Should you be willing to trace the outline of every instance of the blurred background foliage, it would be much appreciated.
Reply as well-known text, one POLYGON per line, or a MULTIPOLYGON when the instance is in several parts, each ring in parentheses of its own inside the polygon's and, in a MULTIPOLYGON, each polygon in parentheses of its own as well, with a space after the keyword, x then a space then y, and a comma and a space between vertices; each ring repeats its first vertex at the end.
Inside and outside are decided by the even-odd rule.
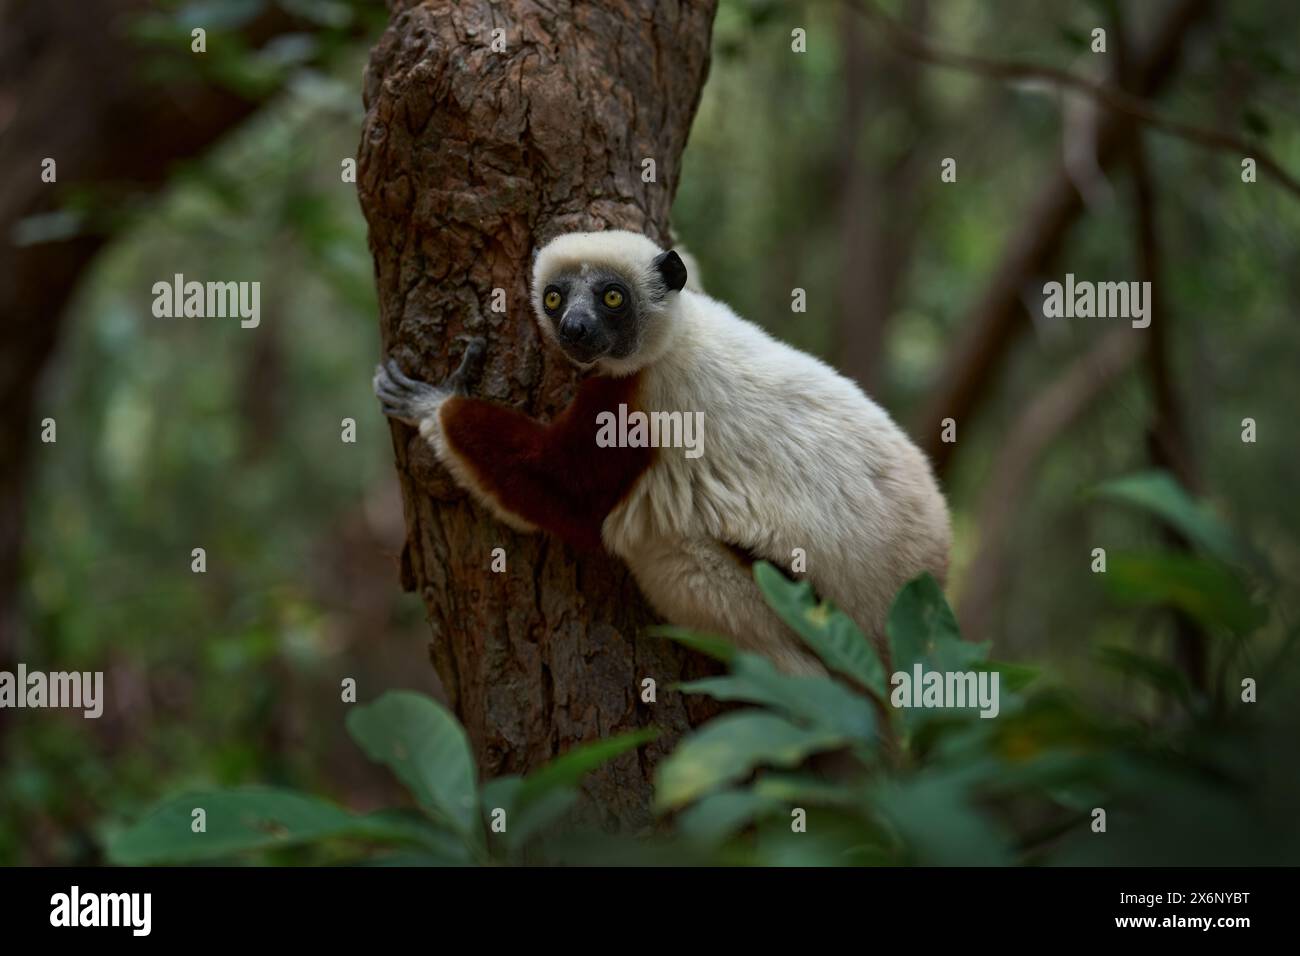
MULTIPOLYGON (((194 787, 277 784, 326 795, 357 811, 411 801, 371 767, 344 733, 339 681, 356 677, 362 701, 393 687, 439 695, 417 597, 400 593, 396 567, 404 530, 387 429, 370 394, 369 373, 379 347, 364 221, 340 164, 354 154, 361 116, 358 76, 378 27, 344 3, 294 4, 337 30, 206 61, 223 84, 281 91, 247 123, 173 176, 164 194, 147 205, 96 211, 120 218, 116 237, 78 293, 38 409, 58 421, 58 444, 40 445, 28 508, 19 657, 32 669, 103 669, 114 706, 97 722, 54 711, 22 712, 7 730, 0 802, 0 861, 44 864, 102 862, 102 839, 163 795, 194 787), (155 320, 150 287, 175 275, 262 281, 261 328, 244 331, 235 320, 155 320), (193 547, 207 548, 208 573, 190 573, 193 547), (356 444, 340 443, 341 419, 356 419, 356 444)), ((903 423, 915 422, 960 328, 1069 138, 1069 104, 1049 88, 1003 84, 882 54, 870 26, 845 3, 722 0, 714 30, 714 60, 688 147, 673 217, 677 237, 700 261, 704 288, 768 330, 852 373, 903 423), (808 30, 808 53, 790 56, 791 26, 808 30), (957 157, 957 183, 940 183, 943 158, 957 157), (791 313, 791 288, 807 290, 807 313, 791 313), (866 257, 885 265, 861 286, 866 257)), ((1300 201, 1266 179, 1243 185, 1238 157, 1153 133, 1144 137, 1155 198, 1170 367, 1204 499, 1270 566, 1267 614, 1240 660, 1262 668, 1294 627, 1300 520, 1294 448, 1300 285, 1300 201), (1258 442, 1241 442, 1244 417, 1258 422, 1258 442)), ((946 482, 957 538, 948 595, 960 618, 989 496, 1014 498, 1005 550, 980 633, 996 659, 1031 663, 1103 713, 1121 699, 1154 723, 1169 717, 1169 699, 1138 678, 1116 683, 1097 648, 1168 660, 1179 620, 1164 611, 1126 609, 1089 569, 1093 547, 1148 554, 1169 542, 1159 521, 1086 500, 1084 490, 1150 467, 1151 393, 1140 365, 1116 377, 1045 449, 1019 488, 989 487, 1008 435, 1035 400, 1112 327, 1103 320, 1045 321, 1040 313, 991 381, 981 413, 962 423, 946 482)), ((1300 171, 1299 8, 1248 2, 1223 6, 1211 30, 1193 34, 1160 111, 1260 138, 1287 168, 1300 171)), ((932 2, 883 5, 943 46, 1096 71, 1088 31, 1115 13, 1111 5, 932 2)), ((1139 254, 1130 181, 1121 168, 1102 182, 1049 273, 1025 283, 1026 302, 1067 272, 1095 280, 1134 278, 1139 254)), ((141 35, 169 37, 192 21, 235 30, 261 6, 250 3, 176 5, 140 22, 141 35)), ((1261 696, 1284 693, 1260 671, 1261 696)))

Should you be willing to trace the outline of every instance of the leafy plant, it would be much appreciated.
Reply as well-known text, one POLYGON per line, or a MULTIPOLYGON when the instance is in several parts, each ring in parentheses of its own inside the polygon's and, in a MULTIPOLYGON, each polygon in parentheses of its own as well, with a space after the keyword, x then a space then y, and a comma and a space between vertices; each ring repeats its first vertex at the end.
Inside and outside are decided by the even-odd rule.
POLYGON ((527 778, 500 777, 480 788, 465 734, 450 714, 422 695, 397 691, 350 712, 347 729, 370 757, 388 766, 412 793, 420 810, 355 814, 315 797, 263 787, 177 796, 111 841, 111 857, 119 863, 192 862, 303 844, 346 842, 389 847, 384 863, 464 864, 535 859, 557 862, 841 865, 1070 863, 1203 864, 1293 862, 1300 848, 1288 812, 1300 791, 1291 727, 1294 630, 1268 669, 1272 704, 1234 703, 1240 676, 1232 667, 1247 637, 1268 619, 1252 596, 1249 553, 1210 512, 1161 475, 1145 475, 1105 485, 1094 498, 1141 509, 1178 531, 1197 551, 1113 560, 1108 590, 1123 605, 1175 609, 1207 627, 1222 686, 1204 694, 1176 667, 1151 653, 1114 643, 1097 649, 1097 661, 1156 697, 1160 721, 1109 705, 1087 704, 1034 668, 988 660, 989 647, 965 641, 939 584, 926 574, 904 586, 892 605, 881 646, 868 639, 846 615, 764 562, 755 566, 755 581, 771 606, 826 667, 822 676, 793 676, 714 637, 666 626, 657 633, 727 663, 727 673, 679 685, 679 690, 748 706, 713 719, 683 739, 658 768, 654 804, 663 824, 652 837, 582 833, 555 827, 573 806, 582 774, 653 737, 652 733, 628 734, 575 749, 527 778), (971 672, 998 689, 996 718, 968 699, 963 706, 911 706, 903 678, 971 672), (208 812, 207 833, 189 830, 195 806, 208 812), (486 824, 505 820, 500 834, 486 824))
POLYGON ((456 865, 515 860, 535 837, 563 817, 577 798, 579 780, 590 769, 654 738, 653 730, 624 734, 569 751, 526 779, 513 776, 498 778, 479 791, 475 764, 463 730, 452 715, 427 696, 407 691, 393 691, 348 713, 347 730, 368 756, 388 767, 411 792, 421 812, 394 809, 358 815, 323 799, 290 790, 262 786, 191 792, 164 801, 137 823, 116 834, 109 842, 109 858, 124 865, 205 862, 253 852, 340 841, 386 847, 393 853, 373 861, 433 865, 456 865), (204 831, 195 833, 196 810, 203 810, 204 831), (502 837, 493 839, 493 821, 502 837))
MULTIPOLYGON (((939 742, 982 730, 974 708, 937 710, 896 707, 885 663, 873 644, 846 615, 828 603, 817 601, 808 583, 791 581, 770 565, 760 562, 753 573, 767 601, 827 666, 826 677, 793 677, 780 674, 766 659, 740 651, 728 656, 730 674, 681 685, 681 691, 754 704, 755 709, 724 715, 685 739, 660 767, 655 801, 660 812, 679 812, 679 828, 695 840, 722 847, 743 832, 748 850, 736 856, 749 862, 780 862, 790 853, 790 840, 807 834, 789 823, 798 810, 817 819, 814 829, 829 824, 837 835, 833 842, 806 841, 823 851, 800 855, 797 862, 1004 862, 1011 857, 1006 837, 984 819, 973 798, 972 787, 990 772, 965 759, 963 769, 937 759, 923 769, 927 753, 939 742), (769 768, 794 769, 819 754, 830 769, 775 774, 769 768)), ((897 672, 975 670, 1001 675, 1004 666, 987 661, 988 646, 964 643, 937 581, 926 574, 907 585, 896 598, 888 623, 888 653, 897 672)), ((1004 710, 1017 699, 1012 692, 1001 697, 1004 710)), ((664 635, 681 640, 678 629, 663 629, 664 635)))
MULTIPOLYGON (((756 708, 717 719, 681 742, 659 770, 657 808, 675 819, 678 833, 715 849, 717 859, 731 862, 997 864, 1020 862, 1255 862, 1293 858, 1296 846, 1268 835, 1290 831, 1277 793, 1300 790, 1292 761, 1252 772, 1232 749, 1265 750, 1288 738, 1276 709, 1226 709, 1194 708, 1195 723, 1149 726, 1131 714, 1096 712, 1026 666, 989 661, 987 646, 965 642, 939 585, 928 574, 909 583, 897 596, 888 619, 886 661, 848 617, 769 565, 759 563, 754 576, 769 603, 826 666, 827 676, 794 678, 778 674, 766 660, 739 651, 725 654, 730 674, 682 685, 681 691, 752 704, 756 708), (886 664, 898 675, 975 671, 998 675, 1001 692, 998 719, 983 720, 974 708, 900 708, 886 664), (1194 823, 1187 807, 1213 809, 1214 841, 1197 840, 1211 827, 1194 823), (1107 829, 1100 829, 1098 811, 1106 811, 1107 829)), ((1242 638, 1261 627, 1268 616, 1253 598, 1247 570, 1260 565, 1211 511, 1162 473, 1147 473, 1109 483, 1096 491, 1095 499, 1143 510, 1192 543, 1196 552, 1116 557, 1106 581, 1110 595, 1123 605, 1177 609, 1211 630, 1224 679, 1242 638)), ((1148 654, 1117 645, 1099 649, 1098 660, 1167 700, 1191 709, 1198 696, 1180 669, 1148 654)), ((710 646, 698 636, 667 627, 659 633, 697 648, 710 646)), ((1233 686, 1224 686, 1214 699, 1229 702, 1233 686)))

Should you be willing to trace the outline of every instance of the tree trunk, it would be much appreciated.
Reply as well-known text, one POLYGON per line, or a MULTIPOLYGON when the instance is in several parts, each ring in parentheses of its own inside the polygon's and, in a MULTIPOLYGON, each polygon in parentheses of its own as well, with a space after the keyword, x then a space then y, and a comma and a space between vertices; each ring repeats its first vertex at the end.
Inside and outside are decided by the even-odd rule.
MULTIPOLYGON (((548 419, 567 403, 577 379, 565 359, 544 349, 533 321, 527 287, 533 250, 559 232, 608 228, 639 230, 664 244, 682 153, 707 71, 714 0, 608 0, 552 4, 394 0, 389 27, 374 49, 365 78, 366 117, 359 154, 358 194, 371 231, 384 350, 426 380, 439 381, 452 371, 472 335, 488 339, 487 365, 476 394, 548 419), (656 182, 642 181, 645 159, 654 160, 656 182), (506 310, 493 311, 496 289, 504 290, 506 310)), ((466 727, 484 777, 528 772, 578 743, 653 723, 669 731, 641 754, 628 754, 587 778, 586 816, 609 826, 646 824, 653 766, 680 732, 705 714, 667 686, 706 665, 642 629, 653 617, 626 569, 612 557, 579 555, 554 538, 513 533, 459 490, 412 428, 391 425, 409 535, 400 561, 403 586, 422 595, 432 628, 431 656, 454 710, 466 727), (643 679, 657 682, 657 703, 641 702, 643 679), (506 571, 491 570, 494 548, 505 550, 506 571)))

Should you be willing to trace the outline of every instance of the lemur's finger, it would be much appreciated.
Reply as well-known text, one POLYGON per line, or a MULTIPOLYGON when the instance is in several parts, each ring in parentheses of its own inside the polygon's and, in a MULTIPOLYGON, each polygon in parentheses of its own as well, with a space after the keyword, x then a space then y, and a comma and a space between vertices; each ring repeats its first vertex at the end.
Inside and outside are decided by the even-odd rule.
POLYGON ((386 364, 386 368, 393 379, 401 385, 411 388, 424 384, 406 375, 401 369, 393 358, 389 358, 386 364))
POLYGON ((486 340, 481 337, 475 337, 468 342, 465 352, 457 369, 448 379, 448 385, 459 391, 464 391, 472 387, 481 377, 486 355, 486 340))
POLYGON ((377 371, 373 381, 373 389, 377 397, 399 399, 407 394, 407 390, 393 381, 389 374, 381 366, 377 371))
POLYGON ((388 404, 401 405, 408 404, 410 399, 410 395, 400 392, 386 389, 377 391, 376 395, 383 404, 388 404))

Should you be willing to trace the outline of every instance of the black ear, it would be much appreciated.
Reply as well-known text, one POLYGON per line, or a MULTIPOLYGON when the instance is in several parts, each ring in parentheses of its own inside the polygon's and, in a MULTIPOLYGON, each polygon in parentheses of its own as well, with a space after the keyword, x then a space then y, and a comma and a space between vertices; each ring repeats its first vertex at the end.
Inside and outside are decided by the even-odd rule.
POLYGON ((668 251, 655 258, 653 264, 662 277, 669 291, 680 291, 685 285, 687 278, 687 272, 686 267, 680 256, 674 251, 668 251))

